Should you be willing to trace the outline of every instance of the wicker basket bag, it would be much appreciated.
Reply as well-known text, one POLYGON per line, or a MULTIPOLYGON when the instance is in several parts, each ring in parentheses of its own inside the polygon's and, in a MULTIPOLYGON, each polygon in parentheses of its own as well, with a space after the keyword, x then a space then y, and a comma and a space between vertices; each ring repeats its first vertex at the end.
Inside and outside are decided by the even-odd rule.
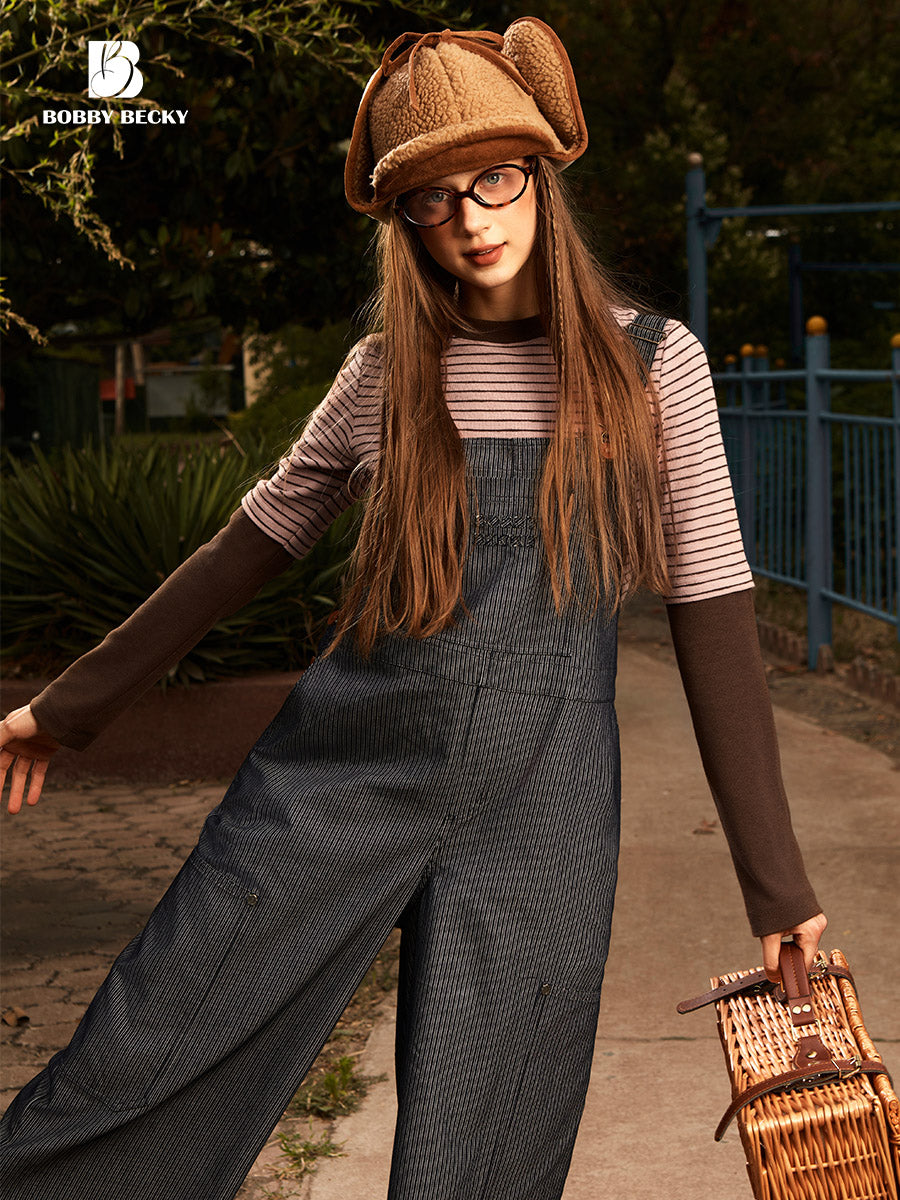
POLYGON ((739 971, 711 979, 713 991, 677 1005, 681 1013, 712 1003, 717 1005, 719 1031, 732 1084, 733 1100, 714 1135, 719 1141, 733 1118, 737 1121, 753 1193, 757 1200, 897 1200, 900 1180, 900 1103, 881 1059, 864 1026, 852 977, 841 951, 835 950, 827 961, 822 954, 808 975, 800 949, 791 943, 781 945, 782 989, 770 984, 763 971, 739 971))

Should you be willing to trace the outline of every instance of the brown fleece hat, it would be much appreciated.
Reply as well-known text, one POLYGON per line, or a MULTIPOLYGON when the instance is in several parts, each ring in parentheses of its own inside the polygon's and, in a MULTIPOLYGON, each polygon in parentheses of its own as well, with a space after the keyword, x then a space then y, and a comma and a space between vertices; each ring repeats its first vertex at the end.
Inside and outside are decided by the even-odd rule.
POLYGON ((588 138, 572 69, 565 48, 551 28, 538 18, 525 17, 515 21, 503 35, 486 31, 403 34, 386 49, 381 65, 367 84, 355 122, 345 168, 345 192, 351 207, 385 221, 390 219, 390 200, 441 175, 524 156, 542 155, 565 167, 585 151, 588 138))

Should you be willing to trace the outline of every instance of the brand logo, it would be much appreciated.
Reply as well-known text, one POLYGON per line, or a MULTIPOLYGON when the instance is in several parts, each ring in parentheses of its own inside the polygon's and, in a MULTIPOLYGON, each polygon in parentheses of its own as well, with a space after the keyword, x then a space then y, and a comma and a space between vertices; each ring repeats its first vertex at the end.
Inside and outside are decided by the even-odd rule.
POLYGON ((140 57, 140 51, 135 43, 127 40, 111 41, 99 41, 89 40, 88 45, 88 90, 90 98, 124 99, 133 98, 141 92, 144 80, 136 65, 140 57))
MULTIPOLYGON (((88 41, 88 93, 91 98, 107 100, 121 100, 139 96, 144 84, 144 76, 137 66, 141 51, 133 41, 118 39, 109 41, 88 41)), ((41 116, 42 125, 186 125, 190 110, 171 110, 148 106, 139 108, 43 109, 41 116)))

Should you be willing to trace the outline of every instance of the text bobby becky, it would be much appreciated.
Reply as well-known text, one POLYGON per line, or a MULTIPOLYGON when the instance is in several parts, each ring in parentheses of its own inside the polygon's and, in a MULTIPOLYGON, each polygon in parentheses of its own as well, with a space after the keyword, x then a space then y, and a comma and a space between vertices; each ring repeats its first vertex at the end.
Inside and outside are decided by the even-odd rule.
POLYGON ((123 109, 119 110, 97 109, 44 109, 42 115, 42 124, 77 125, 109 124, 113 123, 142 125, 185 124, 190 110, 176 110, 141 108, 135 109, 123 109))

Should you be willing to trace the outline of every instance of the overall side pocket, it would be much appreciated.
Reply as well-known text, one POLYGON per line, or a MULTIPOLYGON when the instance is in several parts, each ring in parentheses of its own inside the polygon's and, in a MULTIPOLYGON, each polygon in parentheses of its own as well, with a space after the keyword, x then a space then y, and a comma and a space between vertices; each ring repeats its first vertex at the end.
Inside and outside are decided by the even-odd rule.
POLYGON ((493 1148, 481 1200, 506 1197, 510 1181, 515 1180, 517 1200, 545 1194, 552 1181, 558 1181, 560 1188, 567 1172, 589 1082, 599 1012, 600 989, 581 991, 545 981, 533 984, 535 995, 530 1042, 504 1112, 498 1114, 498 1135, 493 1148))
MULTIPOLYGON (((194 849, 141 932, 125 947, 90 1005, 69 1046, 54 1058, 51 1069, 113 1109, 140 1109, 158 1100, 158 1082, 184 1048, 193 1042, 195 1051, 189 1064, 181 1063, 181 1082, 203 1068, 216 1053, 215 1041, 227 1041, 227 1029, 210 1029, 195 1037, 198 1014, 212 991, 236 942, 257 917, 259 893, 203 858, 194 849)), ((179 1084, 168 1077, 165 1086, 171 1090, 179 1084)))

